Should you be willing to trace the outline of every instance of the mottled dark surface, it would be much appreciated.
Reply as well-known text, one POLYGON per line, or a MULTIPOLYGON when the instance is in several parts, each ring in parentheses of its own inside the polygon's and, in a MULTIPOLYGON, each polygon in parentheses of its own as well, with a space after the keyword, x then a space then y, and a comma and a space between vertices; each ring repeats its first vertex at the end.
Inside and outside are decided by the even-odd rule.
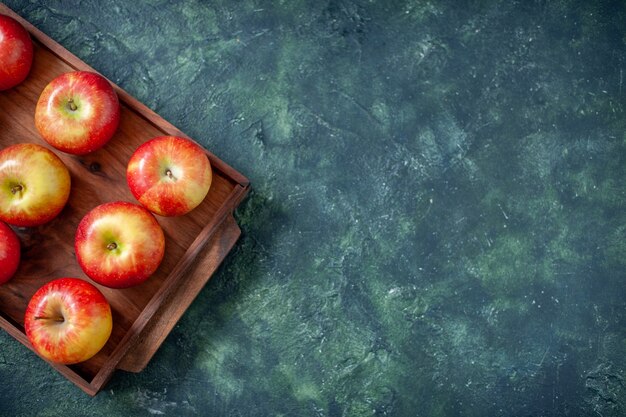
POLYGON ((173 416, 626 416, 626 83, 626 4, 622 1, 557 0, 413 1, 293 0, 271 1, 7 1, 9 6, 251 179, 254 190, 235 215, 244 233, 237 246, 170 335, 147 369, 139 374, 119 372, 96 398, 88 397, 3 332, 0 336, 0 416, 168 415, 173 416))

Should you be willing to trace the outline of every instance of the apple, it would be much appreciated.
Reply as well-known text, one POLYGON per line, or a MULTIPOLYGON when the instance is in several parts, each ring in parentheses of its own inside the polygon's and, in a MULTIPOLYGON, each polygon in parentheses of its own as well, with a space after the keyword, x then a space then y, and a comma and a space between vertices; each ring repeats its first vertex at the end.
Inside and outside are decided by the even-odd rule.
POLYGON ((25 313, 25 320, 24 325, 26 334, 36 352, 46 359, 52 362, 66 364, 73 364, 85 361, 92 357, 102 349, 109 338, 112 330, 112 315, 110 306, 106 298, 93 284, 78 278, 59 278, 49 282, 37 290, 30 300, 25 313))
POLYGON ((47 148, 33 143, 19 143, 0 150, 0 220, 16 226, 27 227, 42 225, 57 217, 66 204, 69 197, 71 182, 69 171, 60 158, 47 148))
POLYGON ((212 180, 212 172, 209 160, 203 149, 191 140, 174 136, 160 136, 147 141, 137 148, 131 157, 127 167, 127 181, 130 189, 135 198, 144 206, 154 213, 164 216, 179 216, 188 213, 200 204, 208 193, 212 180))
POLYGON ((146 280, 156 271, 164 256, 165 240, 163 231, 154 216, 142 206, 127 202, 117 201, 99 205, 84 216, 78 226, 75 237, 75 251, 78 262, 85 274, 99 284, 113 288, 125 288, 140 284, 146 280))
POLYGON ((0 221, 0 285, 11 279, 19 266, 21 254, 20 243, 19 239, 13 230, 6 224, 0 221))
POLYGON ((64 152, 76 155, 83 155, 94 151, 102 147, 111 139, 118 127, 120 120, 120 106, 118 96, 109 82, 102 76, 96 73, 85 71, 77 71, 63 74, 54 79, 45 87, 38 100, 35 111, 35 126, 45 140, 54 147, 64 152))
POLYGON ((33 43, 26 29, 17 20, 5 15, 0 15, 0 91, 9 89, 19 84, 25 80, 29 73, 33 62, 33 43))

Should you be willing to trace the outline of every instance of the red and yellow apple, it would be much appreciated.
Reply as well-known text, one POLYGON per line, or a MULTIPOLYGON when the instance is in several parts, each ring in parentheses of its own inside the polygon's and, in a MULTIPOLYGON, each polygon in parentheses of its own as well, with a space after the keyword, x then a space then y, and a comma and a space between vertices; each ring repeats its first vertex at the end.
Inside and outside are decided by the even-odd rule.
POLYGON ((17 270, 20 262, 21 255, 20 240, 13 230, 6 224, 0 221, 0 285, 11 279, 17 270))
POLYGON ((140 146, 131 157, 127 167, 127 181, 130 189, 135 198, 144 206, 154 213, 164 216, 177 216, 186 214, 198 206, 206 196, 212 183, 212 172, 210 163, 207 155, 201 147, 191 140, 173 136, 162 136, 151 139, 140 146))
POLYGON ((26 29, 17 20, 5 15, 0 15, 0 91, 9 89, 19 84, 25 80, 29 73, 32 65, 33 57, 33 46, 32 41, 26 29))
POLYGON ((77 278, 60 278, 49 282, 37 290, 30 300, 25 313, 25 320, 24 325, 26 334, 36 352, 46 359, 55 363, 72 364, 85 361, 97 354, 104 346, 109 338, 112 330, 112 315, 110 306, 104 295, 91 283, 77 278))
POLYGON ((86 71, 77 71, 63 74, 51 81, 44 89, 39 98, 35 112, 35 125, 43 138, 51 145, 64 152, 77 155, 83 155, 94 151, 102 147, 111 139, 118 127, 120 119, 120 106, 118 96, 109 82, 99 74, 86 71))
POLYGON ((0 220, 16 226, 29 227, 37 226, 48 222, 58 216, 67 202, 70 193, 71 181, 69 171, 60 158, 47 148, 36 144, 28 143, 19 143, 0 150, 0 220))
POLYGON ((164 256, 165 240, 163 230, 153 215, 143 207, 133 203, 119 201, 101 204, 85 215, 78 225, 75 238, 75 251, 78 262, 85 274, 99 284, 113 288, 124 288, 140 284, 146 280, 156 271, 164 256))

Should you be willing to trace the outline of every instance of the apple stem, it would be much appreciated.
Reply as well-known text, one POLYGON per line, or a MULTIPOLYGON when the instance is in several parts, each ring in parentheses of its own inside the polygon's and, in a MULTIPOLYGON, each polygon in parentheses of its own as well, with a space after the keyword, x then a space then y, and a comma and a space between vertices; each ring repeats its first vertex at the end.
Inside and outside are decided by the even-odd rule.
POLYGON ((63 317, 61 316, 49 317, 41 316, 37 316, 33 319, 38 320, 52 320, 56 322, 63 322, 65 321, 63 317))
POLYGON ((11 190, 12 194, 16 194, 21 191, 23 190, 23 186, 19 184, 16 185, 11 188, 11 190))
POLYGON ((166 174, 168 178, 175 180, 176 179, 173 174, 171 170, 168 168, 167 170, 166 168, 165 174, 166 174))
POLYGON ((67 105, 69 109, 69 110, 73 111, 77 110, 77 106, 76 105, 73 101, 73 99, 69 99, 67 105))
POLYGON ((112 242, 108 244, 106 248, 109 250, 113 250, 117 248, 117 244, 114 242, 112 242))

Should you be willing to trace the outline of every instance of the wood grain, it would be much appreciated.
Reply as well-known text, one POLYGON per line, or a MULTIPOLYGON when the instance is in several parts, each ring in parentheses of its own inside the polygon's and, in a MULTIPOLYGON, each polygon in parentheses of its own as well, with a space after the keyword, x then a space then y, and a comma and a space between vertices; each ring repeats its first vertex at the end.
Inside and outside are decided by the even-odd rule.
MULTIPOLYGON (((69 276, 87 279, 76 262, 73 245, 74 234, 78 223, 89 210, 104 202, 120 200, 136 202, 126 184, 125 173, 128 160, 138 146, 152 137, 165 134, 187 136, 113 83, 121 102, 122 112, 120 127, 110 142, 103 148, 89 155, 78 157, 54 150, 43 141, 34 126, 34 110, 39 95, 47 83, 60 74, 76 70, 95 71, 0 2, 0 13, 10 15, 22 23, 30 33, 35 45, 35 57, 31 72, 24 83, 0 94, 0 148, 21 142, 33 142, 52 149, 68 167, 72 180, 72 189, 68 203, 60 216, 48 224, 34 228, 15 228, 22 241, 22 263, 15 277, 0 288, 0 326, 19 341, 31 348, 23 333, 23 315, 29 299, 40 286, 52 279, 69 276)), ((175 218, 157 217, 166 237, 166 252, 162 264, 152 277, 139 286, 120 290, 98 286, 110 302, 113 312, 114 327, 111 337, 104 348, 91 360, 72 366, 51 365, 87 393, 94 395, 105 385, 117 368, 138 372, 145 367, 172 328, 233 246, 240 232, 231 214, 247 193, 250 184, 246 178, 211 153, 206 151, 213 169, 213 182, 208 195, 200 206, 187 215, 175 218)))

